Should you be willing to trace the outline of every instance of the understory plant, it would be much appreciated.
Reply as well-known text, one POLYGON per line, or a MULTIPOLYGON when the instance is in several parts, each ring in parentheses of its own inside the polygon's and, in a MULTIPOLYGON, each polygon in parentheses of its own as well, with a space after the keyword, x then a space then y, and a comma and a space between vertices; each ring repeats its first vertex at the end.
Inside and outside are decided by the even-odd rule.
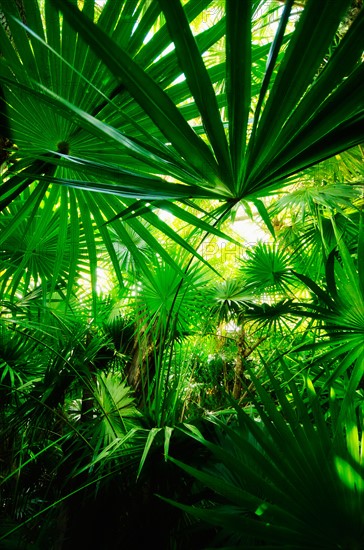
POLYGON ((169 459, 196 479, 199 484, 208 488, 202 500, 195 498, 193 506, 177 502, 172 503, 204 523, 213 525, 216 533, 205 543, 204 548, 346 548, 357 549, 362 548, 364 537, 363 497, 364 493, 363 434, 363 401, 356 398, 352 381, 348 381, 348 390, 344 398, 338 399, 333 386, 327 399, 321 399, 307 375, 302 383, 284 367, 285 379, 279 380, 269 373, 272 388, 268 392, 251 372, 256 394, 252 397, 251 406, 243 409, 235 404, 235 417, 228 422, 212 416, 211 420, 216 428, 215 436, 207 438, 194 426, 190 427, 189 434, 210 452, 210 460, 200 469, 171 458, 169 459))

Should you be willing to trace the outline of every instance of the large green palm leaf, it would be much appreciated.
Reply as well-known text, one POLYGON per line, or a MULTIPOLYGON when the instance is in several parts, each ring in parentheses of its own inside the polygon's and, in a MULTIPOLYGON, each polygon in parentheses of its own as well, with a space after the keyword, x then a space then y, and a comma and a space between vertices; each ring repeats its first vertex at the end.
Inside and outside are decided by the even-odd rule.
MULTIPOLYGON (((95 237, 100 232, 121 283, 122 274, 106 222, 125 212, 132 229, 168 262, 173 261, 149 231, 132 216, 140 213, 149 217, 148 222, 191 251, 184 240, 151 212, 161 204, 157 200, 186 202, 200 198, 220 199, 226 204, 219 210, 221 218, 242 198, 254 200, 283 185, 286 177, 363 141, 362 104, 363 83, 361 58, 364 20, 362 11, 332 54, 328 53, 350 2, 342 0, 320 2, 308 1, 292 35, 288 33, 292 1, 285 5, 273 44, 257 45, 254 39, 254 23, 260 14, 272 11, 271 2, 226 0, 220 20, 208 30, 193 34, 191 22, 212 4, 209 0, 192 0, 182 6, 179 0, 109 2, 100 10, 92 0, 84 3, 82 13, 73 2, 45 1, 43 13, 37 0, 24 0, 26 28, 14 5, 6 4, 6 15, 13 39, 0 27, 1 53, 0 77, 6 108, 2 131, 17 145, 9 171, 4 174, 1 192, 1 209, 5 212, 13 200, 31 190, 18 217, 35 217, 39 203, 49 200, 52 185, 52 212, 67 210, 71 229, 82 222, 89 256, 92 285, 96 290, 97 249, 95 237), (204 54, 222 38, 227 61, 211 67, 204 65, 204 54)), ((174 215, 202 229, 213 231, 219 218, 207 219, 205 226, 201 217, 175 204, 174 215)), ((113 226, 119 238, 132 251, 140 265, 145 264, 121 222, 115 221, 113 226)), ((66 225, 64 221, 58 246, 64 239, 66 225)), ((9 227, 4 234, 8 239, 14 228, 9 227)))
MULTIPOLYGON (((171 38, 174 43, 178 60, 202 119, 211 148, 208 152, 202 141, 196 139, 167 95, 124 51, 118 50, 117 58, 109 53, 112 42, 68 4, 59 3, 66 18, 73 21, 92 48, 103 60, 117 79, 121 80, 130 93, 157 125, 174 148, 188 160, 202 178, 215 187, 215 193, 220 191, 239 199, 264 185, 264 192, 268 183, 274 182, 272 166, 276 165, 279 178, 294 172, 335 153, 362 140, 355 131, 362 115, 360 98, 362 66, 359 62, 363 46, 361 36, 363 18, 361 13, 327 63, 326 55, 349 3, 342 0, 318 5, 314 2, 308 2, 290 42, 269 94, 265 81, 275 77, 277 54, 282 41, 280 34, 273 44, 260 94, 260 104, 269 98, 262 112, 258 108, 255 113, 254 128, 246 161, 248 172, 244 177, 243 193, 239 181, 232 173, 226 138, 221 129, 221 119, 209 74, 201 58, 185 14, 178 0, 171 2, 160 1, 171 38), (318 150, 319 140, 333 148, 310 156, 305 152, 314 142, 318 150), (354 131, 343 148, 342 139, 348 140, 348 135, 337 139, 338 126, 354 131), (353 94, 344 104, 343 99, 349 92, 353 94), (335 17, 327 17, 335 7, 335 17), (144 85, 148 85, 148 94, 145 93, 144 85), (323 72, 322 63, 328 65, 323 72), (259 171, 264 172, 258 180, 259 171), (267 165, 271 171, 267 175, 267 165), (273 132, 271 127, 280 130, 273 132)), ((226 104, 235 115, 232 105, 241 95, 242 86, 247 90, 251 76, 249 55, 244 61, 245 81, 231 91, 231 53, 249 54, 251 39, 248 26, 244 33, 230 32, 228 19, 226 42, 229 91, 226 104)), ((226 2, 227 17, 243 22, 258 4, 253 1, 243 19, 239 13, 241 2, 226 2)), ((229 147, 235 147, 234 139, 239 139, 247 133, 247 117, 243 118, 243 124, 237 116, 230 123, 240 124, 240 136, 231 131, 229 147)), ((283 38, 285 20, 283 13, 283 25, 278 29, 283 38)), ((288 16, 291 3, 288 3, 285 11, 288 16)), ((251 94, 247 102, 253 107, 251 94)))
POLYGON ((197 496, 195 506, 173 503, 195 517, 216 526, 219 535, 210 547, 235 549, 242 548, 359 548, 363 542, 363 465, 361 452, 363 423, 362 412, 355 410, 353 403, 354 392, 348 392, 344 401, 338 402, 332 390, 328 413, 319 402, 312 382, 307 378, 305 398, 301 394, 298 382, 292 380, 288 369, 285 373, 286 389, 269 371, 269 377, 277 397, 276 403, 251 371, 256 391, 253 401, 257 415, 253 415, 237 407, 238 425, 227 425, 215 419, 219 429, 217 442, 205 437, 194 427, 190 426, 190 435, 211 451, 213 460, 202 468, 196 468, 189 464, 173 461, 211 490, 207 498, 199 502, 197 496))
MULTIPOLYGON (((92 288, 96 290, 97 242, 100 233, 121 283, 122 276, 113 240, 114 235, 130 250, 140 268, 144 268, 144 259, 122 224, 114 224, 112 239, 104 223, 132 204, 127 197, 140 198, 152 198, 184 198, 185 191, 153 174, 165 173, 174 178, 183 179, 178 166, 166 147, 152 135, 156 128, 121 85, 117 85, 88 48, 65 22, 61 28, 60 20, 48 1, 45 6, 45 28, 41 22, 41 12, 36 2, 25 2, 28 25, 34 30, 25 32, 14 18, 19 17, 14 6, 8 8, 7 19, 16 38, 14 45, 2 28, 2 50, 6 55, 3 65, 3 80, 7 105, 7 124, 11 129, 10 134, 17 147, 15 164, 5 175, 2 187, 1 204, 6 220, 10 216, 9 204, 22 194, 22 207, 14 221, 2 234, 3 243, 10 239, 25 218, 31 223, 31 219, 38 215, 38 206, 46 200, 48 213, 53 212, 61 221, 57 248, 63 253, 66 225, 70 224, 73 257, 69 274, 70 289, 75 281, 79 226, 83 226, 88 251, 92 288), (40 93, 31 78, 53 94, 52 98, 40 93), (49 179, 56 183, 49 194, 49 179), (43 180, 42 186, 31 182, 43 180), (137 137, 128 138, 129 131, 137 137), (98 197, 88 191, 98 191, 98 197), (112 101, 117 95, 118 103, 112 101), (30 193, 23 195, 28 188, 30 193), (123 134, 119 129, 122 124, 123 134)), ((134 12, 135 2, 129 2, 123 7, 109 3, 98 19, 98 25, 106 32, 113 32, 120 44, 122 34, 126 42, 132 40, 130 47, 132 53, 137 52, 160 11, 155 4, 147 10, 131 40, 131 30, 114 24, 118 10, 123 23, 132 16, 134 26, 144 5, 140 3, 134 12)), ((168 262, 170 257, 147 229, 138 220, 130 220, 129 225, 150 247, 168 262)), ((147 67, 168 43, 167 33, 162 31, 148 45, 148 52, 139 51, 138 56, 147 67)), ((164 59, 160 73, 165 86, 180 73, 177 65, 164 59)), ((205 36, 200 40, 202 50, 222 35, 222 25, 205 36)), ((187 246, 184 240, 155 216, 151 218, 180 244, 187 246)), ((206 2, 193 6, 189 16, 194 17, 206 2)), ((54 281, 61 275, 56 264, 53 268, 54 281)), ((186 95, 185 90, 178 88, 176 100, 186 95)), ((90 15, 91 2, 84 9, 90 15)), ((191 197, 195 194, 191 185, 191 197)))

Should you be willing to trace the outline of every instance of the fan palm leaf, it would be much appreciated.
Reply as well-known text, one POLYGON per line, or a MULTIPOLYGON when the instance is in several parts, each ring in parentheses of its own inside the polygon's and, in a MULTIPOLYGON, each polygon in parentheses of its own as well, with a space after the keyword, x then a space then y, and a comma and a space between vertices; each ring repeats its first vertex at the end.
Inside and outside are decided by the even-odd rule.
POLYGON ((286 250, 276 245, 271 245, 259 242, 254 248, 246 250, 246 259, 241 262, 240 270, 247 286, 261 293, 267 292, 272 293, 277 292, 284 295, 290 295, 295 284, 294 277, 291 272, 293 266, 293 262, 286 250))
POLYGON ((194 516, 214 525, 218 529, 219 537, 213 546, 221 548, 283 548, 321 548, 360 547, 363 541, 363 465, 360 450, 361 446, 362 418, 350 403, 352 395, 338 404, 333 392, 330 401, 332 416, 327 416, 319 402, 312 383, 308 378, 306 383, 307 401, 303 398, 297 385, 286 371, 289 397, 279 381, 270 374, 270 379, 277 396, 279 408, 255 376, 251 373, 258 395, 253 399, 258 415, 257 419, 237 407, 238 425, 227 426, 217 419, 218 433, 217 443, 207 439, 194 427, 190 427, 190 434, 209 450, 213 458, 211 465, 199 469, 172 459, 176 464, 212 490, 209 501, 192 506, 173 503, 194 516))
MULTIPOLYGON (((291 0, 280 12, 277 34, 270 44, 256 45, 253 34, 258 14, 272 12, 269 2, 227 0, 215 25, 194 35, 191 22, 211 6, 210 0, 192 0, 183 6, 179 1, 154 0, 147 5, 137 0, 109 2, 100 10, 94 1, 85 2, 81 12, 74 3, 45 0, 43 12, 36 0, 24 0, 26 26, 13 4, 6 5, 5 11, 12 38, 0 27, 1 53, 0 79, 6 108, 2 131, 17 147, 1 187, 1 209, 6 210, 12 201, 29 189, 21 215, 34 218, 37 204, 48 199, 50 185, 53 189, 51 210, 68 209, 72 228, 81 222, 84 227, 94 291, 96 286, 95 236, 100 232, 121 283, 122 275, 106 222, 122 213, 136 211, 142 198, 145 216, 157 200, 180 201, 180 216, 186 216, 185 200, 203 198, 223 200, 226 205, 220 212, 223 217, 237 201, 262 196, 283 185, 287 177, 363 141, 362 122, 362 62, 364 18, 361 11, 332 53, 328 53, 351 1, 307 2, 294 31, 289 34, 291 12, 297 18, 291 0), (206 67, 203 55, 222 38, 227 60, 217 66, 206 67), (226 92, 220 85, 226 79, 226 92)), ((142 265, 144 260, 125 233, 121 221, 112 227, 142 265)), ((158 244, 150 231, 143 231, 142 238, 155 250, 158 244)), ((192 213, 188 222, 202 229, 202 219, 192 213)), ((158 216, 150 222, 161 231, 167 230, 158 216)), ((143 228, 130 217, 127 221, 139 235, 143 228)), ((171 227, 168 236, 186 246, 171 227)), ((158 249, 167 261, 171 261, 163 250, 158 249)), ((216 220, 208 222, 212 232, 216 220)))
MULTIPOLYGON (((246 313, 247 318, 263 326, 268 327, 286 319, 291 322, 296 318, 303 320, 308 318, 314 321, 315 331, 319 333, 320 337, 315 336, 312 342, 298 346, 295 351, 316 350, 317 354, 313 364, 317 366, 325 362, 325 370, 320 369, 320 377, 326 372, 325 388, 347 371, 351 373, 353 384, 358 386, 364 374, 362 358, 363 354, 363 319, 364 305, 362 276, 363 266, 363 222, 361 217, 355 250, 349 249, 343 238, 344 232, 336 222, 335 216, 331 218, 332 230, 336 243, 325 261, 325 286, 322 280, 315 281, 306 274, 300 273, 291 268, 282 272, 290 283, 295 276, 311 294, 311 299, 284 299, 274 304, 251 304, 246 313)), ((260 281, 255 272, 257 267, 254 263, 247 268, 253 270, 256 281, 260 281)))

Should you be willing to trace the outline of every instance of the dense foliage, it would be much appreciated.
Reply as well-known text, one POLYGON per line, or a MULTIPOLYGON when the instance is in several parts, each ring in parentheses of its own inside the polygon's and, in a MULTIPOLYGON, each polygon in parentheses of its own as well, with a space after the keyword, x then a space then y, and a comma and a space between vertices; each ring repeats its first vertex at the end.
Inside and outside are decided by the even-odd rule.
POLYGON ((0 0, 0 12, 0 549, 145 548, 187 549, 221 548, 361 549, 364 544, 363 400, 364 396, 364 227, 363 210, 364 104, 364 12, 361 0, 106 0, 0 0))

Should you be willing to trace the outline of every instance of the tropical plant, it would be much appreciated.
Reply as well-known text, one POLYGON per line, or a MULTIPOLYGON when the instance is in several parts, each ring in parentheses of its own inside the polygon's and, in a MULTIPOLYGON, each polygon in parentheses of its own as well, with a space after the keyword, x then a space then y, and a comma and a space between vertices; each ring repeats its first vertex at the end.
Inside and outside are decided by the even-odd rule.
MULTIPOLYGON (((316 543, 361 544, 361 421, 363 362, 363 195, 363 85, 364 13, 361 0, 103 0, 3 0, 0 4, 0 475, 1 504, 0 546, 29 548, 108 547, 134 546, 139 542, 169 548, 203 548, 205 536, 186 529, 191 517, 156 499, 155 492, 182 502, 201 503, 201 517, 214 500, 214 489, 243 508, 243 525, 251 530, 244 545, 290 543, 312 523, 316 543), (322 529, 296 498, 292 484, 299 483, 307 502, 322 465, 322 485, 344 502, 327 501, 322 529), (241 219, 258 221, 264 243, 235 231, 241 219), (238 258, 221 261, 207 252, 209 243, 230 247, 238 258), (168 454, 177 458, 210 486, 207 490, 167 459, 168 454), (328 525, 329 514, 340 514, 343 528, 336 541, 328 525), (198 473, 209 455, 215 464, 213 476, 198 473), (354 538, 347 538, 343 520, 351 509, 354 538), (216 420, 216 441, 212 444, 210 414, 228 421, 216 420), (262 475, 254 493, 257 474, 250 462, 255 459, 262 475), (231 488, 232 479, 244 492, 231 488), (283 525, 289 517, 294 527, 283 525)), ((236 508, 226 506, 222 520, 230 534, 235 528, 236 508)), ((216 534, 221 515, 213 506, 209 535, 216 534)), ((228 543, 217 537, 217 547, 228 543)))
MULTIPOLYGON (((1 81, 6 112, 2 120, 3 136, 15 143, 8 170, 3 175, 1 210, 6 212, 12 202, 22 200, 20 211, 2 235, 2 241, 13 233, 26 215, 30 224, 43 200, 47 212, 60 212, 58 249, 62 249, 71 222, 75 257, 79 249, 78 228, 81 222, 85 231, 92 282, 95 289, 97 258, 95 238, 101 235, 121 283, 122 275, 106 222, 119 217, 168 262, 172 260, 152 234, 135 216, 139 214, 150 224, 192 251, 188 243, 156 215, 155 208, 166 208, 174 215, 203 230, 215 231, 215 223, 207 223, 190 208, 198 206, 199 197, 223 201, 206 220, 221 220, 241 200, 253 200, 268 224, 269 220, 262 203, 258 199, 281 187, 295 173, 362 142, 362 54, 363 16, 361 11, 340 41, 337 33, 351 0, 308 1, 303 10, 293 10, 293 0, 289 0, 283 8, 271 2, 228 0, 217 24, 194 36, 189 23, 209 9, 210 1, 190 1, 185 7, 177 0, 152 1, 145 10, 145 3, 131 0, 123 4, 108 1, 100 12, 93 1, 85 2, 82 12, 72 3, 45 0, 43 13, 37 1, 24 0, 25 26, 13 3, 3 7, 12 39, 1 27, 1 81), (270 44, 259 46, 252 39, 252 32, 268 13, 275 13, 279 20, 275 37, 270 44), (207 68, 202 54, 223 38, 226 62, 207 68), (296 24, 294 32, 289 32, 291 11, 296 24)), ((142 269, 144 260, 121 222, 112 226, 123 244, 129 247, 142 269)), ((63 265, 59 261, 54 266, 56 279, 63 265)))
POLYGON ((272 387, 276 393, 278 406, 256 377, 251 373, 258 396, 253 398, 254 410, 251 414, 236 406, 237 422, 229 424, 212 417, 218 428, 216 440, 207 439, 194 427, 190 426, 190 435, 209 450, 212 458, 206 467, 197 469, 174 459, 170 459, 211 490, 200 503, 196 497, 194 506, 174 502, 175 505, 197 518, 215 526, 216 532, 213 540, 206 541, 205 548, 343 548, 360 548, 363 543, 363 507, 364 472, 362 459, 363 431, 362 403, 357 410, 352 400, 353 393, 349 391, 344 400, 337 401, 333 387, 328 404, 322 407, 310 378, 305 379, 305 395, 301 395, 301 387, 287 370, 285 384, 270 375, 272 387))

